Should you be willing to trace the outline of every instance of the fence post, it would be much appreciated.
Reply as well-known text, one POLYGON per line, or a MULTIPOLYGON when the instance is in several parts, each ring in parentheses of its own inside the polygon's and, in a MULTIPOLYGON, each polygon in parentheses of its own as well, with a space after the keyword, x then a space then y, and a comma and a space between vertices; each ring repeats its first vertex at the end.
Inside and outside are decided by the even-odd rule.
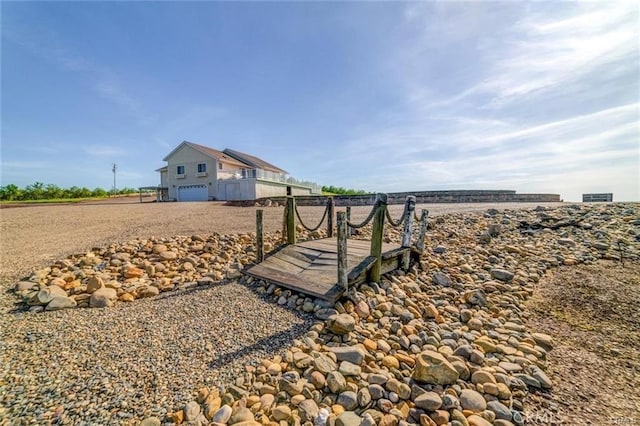
POLYGON ((337 212, 337 265, 337 281, 338 285, 343 287, 346 292, 348 288, 348 277, 347 254, 347 222, 345 216, 345 212, 337 212))
POLYGON ((335 202, 333 197, 328 197, 327 202, 327 237, 333 237, 334 220, 335 202))
MULTIPOLYGON (((415 208, 416 200, 416 196, 408 196, 406 200, 406 212, 407 216, 404 223, 404 230, 402 240, 402 247, 411 248, 411 241, 413 230, 413 220, 415 208)), ((403 255, 402 262, 402 266, 403 270, 407 271, 409 269, 410 257, 411 254, 409 249, 409 252, 403 255)))
POLYGON ((287 206, 286 210, 287 214, 286 220, 287 234, 287 244, 295 244, 296 242, 295 214, 295 200, 293 196, 287 196, 287 206))
POLYGON ((261 263, 264 259, 264 251, 263 228, 263 209, 256 209, 256 246, 257 244, 256 251, 256 263, 261 263))
POLYGON ((351 221, 351 206, 347 206, 346 208, 346 212, 347 230, 347 238, 350 238, 352 233, 352 230, 348 223, 351 221))
POLYGON ((428 210, 423 209, 421 213, 420 222, 420 226, 416 244, 416 249, 421 255, 424 250, 424 247, 425 243, 424 243, 426 231, 428 226, 428 210))
POLYGON ((374 282, 379 282, 381 274, 382 252, 382 245, 384 229, 385 216, 387 205, 387 194, 378 193, 376 196, 375 207, 376 211, 373 220, 373 225, 371 245, 371 251, 370 255, 375 257, 376 260, 371 269, 370 276, 370 280, 374 282))

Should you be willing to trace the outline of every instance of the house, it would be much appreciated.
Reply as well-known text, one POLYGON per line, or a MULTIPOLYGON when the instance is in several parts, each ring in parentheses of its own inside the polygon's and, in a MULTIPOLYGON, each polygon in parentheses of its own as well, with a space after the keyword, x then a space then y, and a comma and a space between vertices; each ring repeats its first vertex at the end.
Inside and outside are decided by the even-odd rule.
POLYGON ((319 187, 313 183, 299 181, 288 176, 286 171, 257 157, 230 149, 221 151, 195 143, 184 141, 162 159, 168 164, 156 170, 160 175, 159 193, 162 193, 161 201, 196 201, 219 200, 255 200, 259 198, 289 195, 308 195, 321 192, 319 187))

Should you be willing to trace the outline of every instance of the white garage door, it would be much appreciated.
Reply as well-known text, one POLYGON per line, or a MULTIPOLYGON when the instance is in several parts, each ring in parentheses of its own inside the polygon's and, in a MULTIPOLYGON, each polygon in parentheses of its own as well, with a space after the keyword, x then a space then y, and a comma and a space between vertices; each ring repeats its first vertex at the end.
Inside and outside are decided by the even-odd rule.
POLYGON ((179 186, 177 190, 177 197, 178 201, 208 201, 208 191, 206 185, 186 185, 184 186, 179 186))

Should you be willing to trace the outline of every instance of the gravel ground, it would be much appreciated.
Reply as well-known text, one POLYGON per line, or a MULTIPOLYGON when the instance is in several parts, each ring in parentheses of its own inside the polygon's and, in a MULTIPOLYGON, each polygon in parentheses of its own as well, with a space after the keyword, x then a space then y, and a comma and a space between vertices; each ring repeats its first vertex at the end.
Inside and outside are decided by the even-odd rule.
POLYGON ((549 356, 549 374, 554 383, 553 392, 549 395, 532 395, 531 401, 534 408, 529 421, 548 424, 599 424, 635 425, 640 423, 640 338, 640 317, 637 306, 640 296, 640 264, 627 262, 602 261, 597 263, 576 268, 562 267, 540 282, 533 296, 527 304, 532 314, 529 324, 532 328, 554 336, 555 346, 549 356))
MULTIPOLYGON (((163 416, 166 409, 192 399, 198 388, 210 383, 227 383, 242 366, 279 351, 307 329, 308 323, 300 314, 272 304, 235 282, 183 292, 175 292, 110 309, 72 309, 38 315, 15 311, 16 296, 7 292, 19 278, 58 259, 96 247, 140 237, 167 237, 196 234, 253 232, 255 224, 255 208, 224 207, 219 203, 183 203, 151 204, 105 202, 96 204, 37 206, 0 210, 0 282, 4 290, 0 296, 0 350, 2 362, 0 381, 0 423, 4 420, 13 424, 43 424, 56 419, 64 411, 67 422, 77 424, 129 424, 149 415, 163 416)), ((447 204, 423 206, 434 215, 456 211, 480 211, 489 208, 522 208, 536 206, 524 204, 447 204)), ((277 231, 281 228, 282 208, 265 208, 265 231, 277 231)), ((302 207, 302 217, 309 222, 319 219, 322 208, 302 207)), ((370 208, 354 208, 353 220, 363 219, 370 208)), ((391 206, 391 215, 398 217, 403 206, 391 206)))

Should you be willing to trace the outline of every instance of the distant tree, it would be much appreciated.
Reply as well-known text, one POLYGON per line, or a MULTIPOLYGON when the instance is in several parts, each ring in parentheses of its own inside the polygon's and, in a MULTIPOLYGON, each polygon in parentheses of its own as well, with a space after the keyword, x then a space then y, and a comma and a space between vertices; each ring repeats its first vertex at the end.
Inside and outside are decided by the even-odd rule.
POLYGON ((365 195, 370 193, 363 190, 347 189, 340 187, 336 187, 332 185, 328 186, 322 186, 322 192, 334 194, 339 195, 365 195))
POLYGON ((22 192, 19 187, 14 184, 8 184, 10 185, 0 187, 0 200, 7 201, 12 201, 20 199, 20 197, 22 192))
POLYGON ((64 192, 61 188, 54 184, 47 184, 45 187, 43 195, 45 199, 55 199, 62 198, 64 194, 64 192))
POLYGON ((91 194, 92 197, 106 197, 109 195, 106 190, 103 189, 98 187, 93 190, 91 194))

